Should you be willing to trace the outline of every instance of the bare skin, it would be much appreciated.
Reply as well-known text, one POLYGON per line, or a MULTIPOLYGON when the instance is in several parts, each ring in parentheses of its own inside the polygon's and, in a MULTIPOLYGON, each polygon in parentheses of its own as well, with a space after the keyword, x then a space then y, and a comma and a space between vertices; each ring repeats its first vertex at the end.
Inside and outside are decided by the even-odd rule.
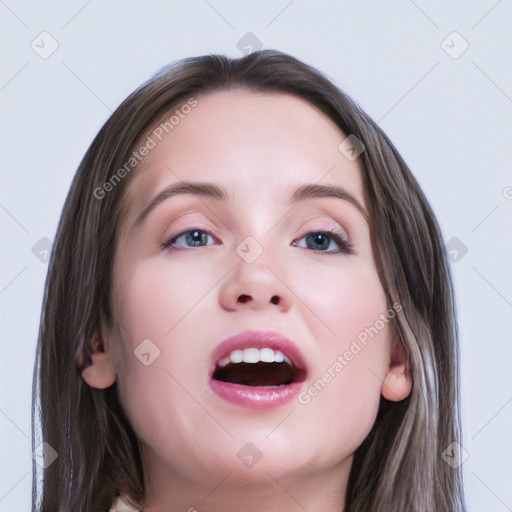
POLYGON ((354 451, 363 442, 375 420, 381 395, 390 400, 403 400, 411 391, 411 379, 399 355, 389 322, 337 372, 332 365, 349 349, 354 339, 389 310, 375 264, 368 223, 361 211, 367 208, 359 163, 346 158, 337 147, 347 137, 327 117, 304 100, 288 95, 265 95, 232 90, 199 97, 197 107, 152 149, 127 189, 128 213, 123 220, 115 257, 113 290, 118 324, 123 327, 111 331, 99 327, 93 365, 84 371, 83 377, 92 387, 105 388, 117 380, 120 400, 140 441, 148 502, 145 512, 205 511, 209 512, 340 511, 344 508, 346 488, 354 451), (273 330, 292 340, 307 361, 307 377, 302 390, 309 390, 330 368, 331 380, 305 403, 297 400, 267 410, 254 410, 225 401, 211 391, 209 369, 211 353, 224 338, 248 330, 273 330), (193 194, 174 195, 157 205, 140 224, 135 222, 143 210, 163 189, 183 181, 212 183, 226 190, 227 200, 193 194), (331 185, 343 188, 362 207, 339 197, 313 197, 290 205, 291 194, 303 184, 331 185), (333 237, 323 247, 312 246, 308 233, 336 231, 353 246, 352 252, 343 252, 333 237), (133 353, 145 338, 159 348, 160 355, 147 367, 133 353), (249 264, 235 250, 249 235, 264 252, 249 264), (249 469, 236 455, 250 441, 263 456, 249 469), (189 230, 205 232, 200 246, 190 246, 190 235, 177 238, 172 251, 163 243, 189 230))

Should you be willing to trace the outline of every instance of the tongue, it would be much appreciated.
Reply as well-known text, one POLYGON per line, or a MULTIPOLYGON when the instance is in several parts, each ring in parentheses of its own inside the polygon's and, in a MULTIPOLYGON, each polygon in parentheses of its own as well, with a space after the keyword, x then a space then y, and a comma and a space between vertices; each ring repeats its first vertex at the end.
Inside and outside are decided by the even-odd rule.
POLYGON ((231 363, 222 368, 217 368, 213 375, 214 379, 224 382, 252 386, 276 386, 290 384, 293 382, 294 373, 292 367, 287 363, 266 363, 261 361, 257 363, 231 363))

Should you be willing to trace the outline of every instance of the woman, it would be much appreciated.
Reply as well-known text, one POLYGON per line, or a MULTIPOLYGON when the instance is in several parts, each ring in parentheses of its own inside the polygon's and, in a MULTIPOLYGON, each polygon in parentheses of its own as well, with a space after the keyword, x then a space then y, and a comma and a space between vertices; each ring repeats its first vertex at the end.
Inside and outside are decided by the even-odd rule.
POLYGON ((465 510, 460 469, 446 464, 441 453, 460 438, 457 340, 451 279, 439 227, 422 191, 393 145, 369 117, 321 73, 287 54, 265 49, 236 60, 216 55, 188 58, 167 67, 128 97, 100 130, 77 171, 62 214, 47 281, 36 364, 35 389, 40 394, 42 437, 60 456, 45 470, 41 510, 105 510, 122 506, 121 496, 145 512, 161 510, 230 510, 388 511, 465 510))

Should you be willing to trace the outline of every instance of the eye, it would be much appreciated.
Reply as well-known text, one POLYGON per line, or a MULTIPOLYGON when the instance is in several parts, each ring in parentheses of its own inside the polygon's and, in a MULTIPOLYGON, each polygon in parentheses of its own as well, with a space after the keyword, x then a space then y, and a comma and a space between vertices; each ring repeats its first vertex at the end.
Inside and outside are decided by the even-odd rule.
POLYGON ((212 241, 213 239, 211 234, 203 230, 194 228, 183 232, 171 238, 164 243, 163 246, 164 247, 171 250, 178 250, 178 246, 183 246, 184 243, 186 247, 190 248, 197 247, 203 247, 207 245, 213 245, 207 243, 209 237, 212 241))
MULTIPOLYGON (((291 245, 314 250, 318 252, 331 253, 340 253, 351 254, 353 248, 349 241, 340 233, 332 231, 316 231, 305 234, 300 240, 305 240, 305 247, 294 241, 291 245)), ((182 232, 166 241, 162 247, 172 250, 180 250, 180 248, 191 248, 204 247, 210 245, 214 245, 215 241, 211 234, 204 230, 195 228, 182 232), (209 239, 214 243, 208 243, 209 239)))
MULTIPOLYGON (((312 249, 319 252, 330 253, 339 253, 352 254, 353 250, 353 247, 347 239, 340 233, 332 231, 316 231, 305 234, 300 240, 305 240, 305 248, 312 249)), ((293 246, 304 247, 304 245, 299 245, 298 242, 293 242, 293 246)))

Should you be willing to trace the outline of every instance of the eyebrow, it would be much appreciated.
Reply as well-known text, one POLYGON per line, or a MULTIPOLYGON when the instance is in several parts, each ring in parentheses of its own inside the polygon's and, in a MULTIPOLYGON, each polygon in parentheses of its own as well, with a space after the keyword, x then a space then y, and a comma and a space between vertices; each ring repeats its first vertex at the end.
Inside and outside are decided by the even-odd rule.
MULTIPOLYGON (((140 225, 155 208, 165 201, 173 197, 180 195, 194 195, 221 201, 225 201, 229 199, 229 195, 223 187, 212 183, 204 182, 181 181, 180 183, 169 186, 163 190, 146 206, 137 219, 134 226, 140 225)), ((344 188, 334 185, 302 184, 293 193, 290 200, 290 206, 293 206, 306 200, 316 198, 337 198, 348 202, 354 206, 363 216, 367 221, 369 218, 368 210, 359 203, 359 201, 344 188)))

